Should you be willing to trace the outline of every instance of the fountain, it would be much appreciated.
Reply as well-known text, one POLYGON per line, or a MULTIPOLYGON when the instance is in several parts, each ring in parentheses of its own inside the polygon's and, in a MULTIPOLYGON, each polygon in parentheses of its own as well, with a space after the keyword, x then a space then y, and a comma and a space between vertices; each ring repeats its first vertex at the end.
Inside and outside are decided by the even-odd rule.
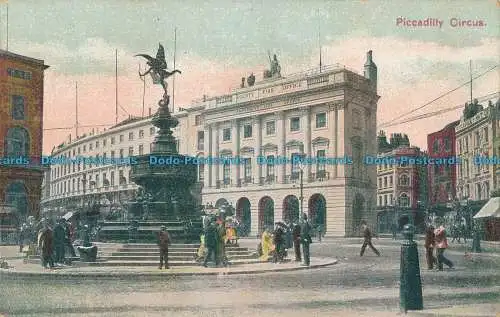
POLYGON ((152 145, 151 154, 136 156, 137 164, 131 165, 131 180, 142 188, 134 201, 128 203, 128 212, 130 223, 115 223, 106 222, 101 225, 100 240, 127 240, 131 242, 141 242, 152 241, 156 238, 155 234, 162 225, 166 226, 173 240, 189 242, 198 241, 202 228, 201 217, 194 197, 191 192, 197 181, 197 165, 187 163, 193 161, 190 157, 178 154, 177 143, 172 131, 178 124, 178 120, 172 116, 169 110, 169 98, 166 79, 175 73, 181 73, 178 69, 168 73, 163 46, 160 44, 156 58, 144 54, 136 55, 146 58, 150 69, 140 76, 151 75, 155 84, 161 84, 164 91, 163 97, 158 103, 159 109, 152 119, 153 125, 159 129, 158 133, 152 145))

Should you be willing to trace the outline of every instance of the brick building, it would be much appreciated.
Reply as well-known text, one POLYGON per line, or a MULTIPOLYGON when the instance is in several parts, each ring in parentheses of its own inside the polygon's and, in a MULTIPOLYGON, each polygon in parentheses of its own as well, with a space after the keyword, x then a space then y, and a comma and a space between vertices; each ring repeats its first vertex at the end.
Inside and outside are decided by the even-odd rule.
POLYGON ((25 220, 29 215, 38 216, 43 175, 43 170, 39 163, 42 153, 44 70, 48 68, 43 61, 0 50, 0 157, 3 161, 0 165, 0 205, 3 212, 0 216, 0 240, 11 240, 19 223, 25 220))

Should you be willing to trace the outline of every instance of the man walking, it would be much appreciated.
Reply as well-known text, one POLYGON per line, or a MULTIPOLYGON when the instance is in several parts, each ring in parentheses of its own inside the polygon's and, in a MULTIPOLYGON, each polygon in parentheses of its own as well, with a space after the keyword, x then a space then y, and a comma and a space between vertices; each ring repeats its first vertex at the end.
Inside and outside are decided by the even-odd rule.
POLYGON ((54 244, 55 258, 55 262, 61 264, 64 262, 65 254, 65 230, 63 226, 63 223, 64 219, 59 219, 59 220, 55 227, 54 228, 54 244))
POLYGON ((434 265, 437 261, 435 257, 434 256, 434 248, 435 240, 434 227, 431 225, 429 225, 426 231, 425 242, 424 246, 426 251, 426 258, 428 269, 428 270, 432 270, 434 266, 434 265))
POLYGON ((42 220, 43 226, 39 233, 38 238, 38 246, 41 251, 42 263, 42 267, 47 268, 47 264, 50 268, 54 268, 53 255, 53 231, 49 226, 47 220, 42 220))
POLYGON ((310 245, 312 242, 311 235, 311 226, 307 218, 307 215, 304 213, 302 216, 302 222, 300 228, 301 229, 300 233, 300 237, 302 245, 304 260, 303 266, 309 266, 310 264, 310 245))
POLYGON ((371 240, 372 240, 372 233, 368 226, 366 222, 363 221, 361 224, 361 227, 363 231, 364 241, 362 247, 361 246, 360 256, 364 256, 363 255, 367 246, 369 246, 377 256, 381 256, 378 250, 374 247, 371 240))
POLYGON ((219 258, 218 258, 216 253, 217 241, 217 229, 214 222, 211 222, 207 229, 205 233, 205 246, 207 250, 203 266, 206 267, 209 260, 212 256, 214 257, 214 261, 217 267, 219 264, 219 258))
POLYGON ((161 229, 158 235, 160 254, 160 262, 159 269, 162 269, 163 265, 163 262, 165 262, 165 269, 169 269, 168 260, 168 250, 170 243, 170 237, 167 231, 165 226, 161 226, 161 229))
POLYGON ((442 271, 443 269, 443 263, 446 264, 451 270, 454 266, 453 263, 448 259, 444 256, 444 251, 448 248, 448 244, 445 229, 442 225, 436 229, 434 233, 435 235, 435 246, 437 249, 437 260, 438 270, 442 271))

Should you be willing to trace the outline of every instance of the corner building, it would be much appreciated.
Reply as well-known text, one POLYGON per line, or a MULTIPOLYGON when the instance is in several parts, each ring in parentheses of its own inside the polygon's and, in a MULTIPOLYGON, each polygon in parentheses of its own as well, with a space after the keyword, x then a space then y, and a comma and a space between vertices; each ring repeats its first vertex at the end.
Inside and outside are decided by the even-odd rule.
POLYGON ((188 110, 200 109, 196 134, 197 140, 190 140, 185 144, 197 144, 196 155, 206 157, 239 157, 244 159, 245 165, 215 164, 200 166, 203 171, 203 181, 202 202, 219 206, 227 202, 236 207, 236 215, 250 231, 250 235, 257 235, 277 221, 293 220, 298 219, 301 207, 315 225, 321 225, 327 236, 348 236, 357 235, 361 220, 375 224, 376 186, 376 166, 363 165, 364 155, 376 155, 376 117, 378 97, 376 87, 377 70, 370 50, 367 54, 364 77, 343 67, 336 66, 288 77, 269 79, 259 82, 255 86, 239 88, 228 95, 207 99, 198 106, 188 110), (354 164, 314 164, 272 163, 276 158, 292 159, 300 154, 308 158, 337 158, 352 157, 354 164), (301 175, 303 182, 303 196, 301 200, 300 191, 301 175), (259 158, 266 158, 266 162, 258 162, 259 158))
MULTIPOLYGON (((198 164, 198 183, 192 192, 202 197, 200 203, 218 206, 228 203, 236 208, 236 215, 245 226, 245 234, 255 236, 276 222, 299 217, 301 206, 314 224, 320 224, 327 236, 350 236, 359 234, 358 227, 363 219, 375 225, 376 185, 376 165, 363 165, 363 156, 376 154, 377 71, 369 51, 362 76, 338 64, 284 77, 269 78, 234 90, 230 94, 211 98, 206 97, 174 113, 179 122, 173 133, 178 140, 179 153, 201 158, 239 158, 240 164, 198 164), (277 159, 287 158, 291 160, 298 155, 313 158, 337 158, 352 157, 354 164, 312 164, 304 165, 272 162, 277 159), (300 191, 301 175, 303 184, 302 204, 300 191)), ((138 188, 129 179, 130 166, 86 166, 79 163, 72 166, 52 165, 50 176, 46 180, 47 191, 43 201, 44 209, 66 211, 69 206, 80 207, 94 201, 109 201, 110 205, 120 205, 133 197, 138 188)), ((154 140, 155 130, 149 117, 126 121, 103 132, 87 134, 59 145, 52 155, 71 158, 81 155, 109 157, 129 155, 150 153, 150 143, 154 140)))
POLYGON ((19 160, 14 165, 8 164, 0 164, 0 204, 9 206, 14 209, 13 215, 2 215, 0 226, 3 238, 14 230, 16 226, 30 215, 38 216, 40 207, 41 186, 43 177, 43 170, 39 164, 42 153, 44 71, 47 67, 43 61, 15 54, 11 52, 0 50, 0 158, 7 159, 19 160), (27 164, 21 164, 21 159, 25 159, 27 164))

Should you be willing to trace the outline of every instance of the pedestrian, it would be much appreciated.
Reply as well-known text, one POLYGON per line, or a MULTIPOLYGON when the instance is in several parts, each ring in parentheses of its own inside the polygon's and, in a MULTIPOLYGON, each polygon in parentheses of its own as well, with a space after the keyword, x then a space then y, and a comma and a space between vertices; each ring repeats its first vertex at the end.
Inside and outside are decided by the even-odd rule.
POLYGON ((222 265, 227 266, 227 261, 225 251, 226 238, 226 234, 225 221, 221 219, 217 227, 217 240, 216 255, 218 259, 218 262, 224 264, 222 265))
POLYGON ((318 241, 321 242, 322 240, 322 232, 323 234, 322 225, 320 224, 318 224, 317 227, 318 241))
POLYGON ((284 255, 284 232, 282 228, 279 224, 277 224, 273 235, 273 242, 275 246, 275 248, 273 256, 273 263, 280 263, 283 261, 284 255))
POLYGON ((67 249, 68 249, 71 256, 72 257, 76 257, 76 254, 72 243, 73 243, 72 237, 71 226, 72 226, 70 222, 66 221, 64 226, 65 232, 65 244, 67 249))
POLYGON ((302 261, 301 252, 301 243, 300 234, 301 228, 299 224, 293 224, 293 230, 292 235, 294 250, 295 256, 295 260, 296 262, 300 262, 302 261))
POLYGON ((397 239, 397 235, 398 227, 396 223, 392 223, 391 227, 392 235, 392 239, 395 240, 397 239))
POLYGON ((61 264, 64 262, 65 254, 65 230, 63 226, 63 219, 60 219, 54 228, 53 235, 54 233, 54 246, 55 256, 54 260, 56 264, 57 263, 61 264))
POLYGON ((437 260, 434 255, 435 237, 434 231, 435 229, 433 225, 428 225, 427 229, 426 230, 425 242, 424 246, 426 251, 426 258, 428 270, 432 270, 437 262, 437 260))
POLYGON ((213 256, 215 264, 217 267, 219 264, 219 260, 216 253, 217 243, 217 230, 216 226, 214 222, 211 222, 207 228, 206 233, 205 231, 204 239, 206 250, 206 255, 203 264, 204 267, 207 267, 207 264, 211 257, 213 256))
POLYGON ((312 242, 311 235, 311 226, 307 218, 307 214, 306 216, 305 212, 302 216, 302 221, 300 227, 300 237, 302 245, 304 260, 303 266, 309 266, 310 264, 310 245, 312 242))
POLYGON ((452 262, 444 256, 444 251, 448 248, 448 244, 445 229, 443 225, 441 225, 434 231, 435 237, 435 246, 437 249, 437 260, 438 270, 442 271, 443 269, 443 263, 447 265, 451 270, 454 266, 452 262))
POLYGON ((159 269, 162 269, 163 265, 163 261, 165 264, 165 269, 169 269, 168 260, 168 252, 169 246, 171 243, 170 237, 168 231, 167 231, 165 226, 161 226, 160 232, 158 234, 159 247, 160 255, 160 260, 159 269))
POLYGON ((361 246, 360 256, 364 256, 363 255, 367 246, 369 246, 372 250, 377 256, 380 256, 380 252, 373 246, 372 241, 372 233, 368 226, 366 222, 363 221, 361 224, 361 227, 363 231, 364 241, 362 247, 361 246))
POLYGON ((41 251, 42 267, 47 268, 48 265, 50 268, 54 268, 53 255, 53 232, 46 220, 42 220, 42 227, 40 230, 38 237, 38 246, 41 251))
POLYGON ((21 253, 23 252, 25 236, 26 234, 26 224, 23 224, 19 229, 19 253, 21 253))

